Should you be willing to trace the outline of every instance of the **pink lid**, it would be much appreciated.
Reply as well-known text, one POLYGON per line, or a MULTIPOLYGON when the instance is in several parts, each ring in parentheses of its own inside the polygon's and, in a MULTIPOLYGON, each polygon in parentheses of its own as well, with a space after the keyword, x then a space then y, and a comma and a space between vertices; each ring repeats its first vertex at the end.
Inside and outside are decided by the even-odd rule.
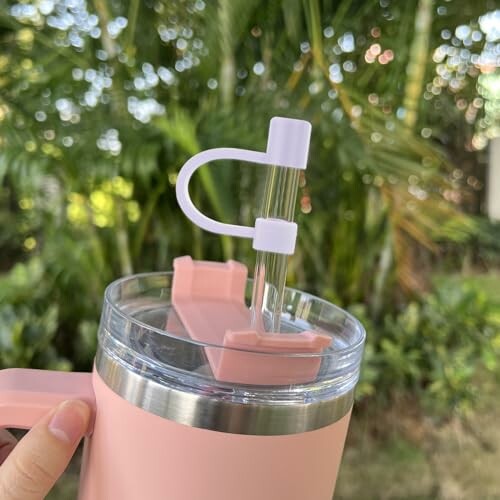
POLYGON ((169 314, 167 330, 174 328, 179 319, 192 338, 203 343, 228 349, 205 347, 205 352, 215 378, 220 381, 260 385, 279 385, 303 383, 313 381, 317 375, 321 359, 317 357, 297 356, 268 356, 273 353, 294 354, 320 353, 330 345, 330 336, 310 331, 286 334, 252 330, 250 311, 245 302, 245 291, 247 276, 247 268, 242 264, 232 260, 226 263, 194 261, 188 256, 174 259, 174 276, 172 286, 172 301, 177 315, 169 314))

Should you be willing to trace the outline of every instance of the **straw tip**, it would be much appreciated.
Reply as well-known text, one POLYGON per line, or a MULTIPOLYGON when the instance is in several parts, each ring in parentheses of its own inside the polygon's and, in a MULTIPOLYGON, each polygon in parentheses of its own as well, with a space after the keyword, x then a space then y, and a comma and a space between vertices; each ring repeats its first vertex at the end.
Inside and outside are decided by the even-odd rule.
POLYGON ((311 132, 312 127, 310 123, 304 120, 295 119, 280 117, 275 117, 271 119, 268 139, 267 152, 269 163, 281 166, 300 169, 305 169, 307 165, 311 132))

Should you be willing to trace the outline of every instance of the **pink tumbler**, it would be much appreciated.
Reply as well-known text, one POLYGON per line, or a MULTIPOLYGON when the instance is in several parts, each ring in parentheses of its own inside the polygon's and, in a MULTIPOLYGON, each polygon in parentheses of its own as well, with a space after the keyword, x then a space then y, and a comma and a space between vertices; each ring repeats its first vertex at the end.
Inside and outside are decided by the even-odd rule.
MULTIPOLYGON (((173 273, 155 273, 125 277, 107 287, 99 332, 99 344, 93 374, 12 369, 0 371, 0 426, 26 428, 32 425, 53 405, 66 398, 82 398, 95 404, 95 423, 85 441, 79 500, 331 500, 346 436, 366 333, 360 323, 346 312, 323 300, 293 289, 286 289, 281 321, 283 334, 307 330, 331 336, 331 345, 319 354, 253 353, 245 350, 245 356, 268 357, 270 365, 289 356, 309 362, 316 357, 319 368, 314 381, 285 385, 256 385, 222 382, 215 379, 207 359, 207 351, 228 349, 193 340, 172 318, 171 292, 173 273)), ((250 283, 247 288, 247 300, 251 295, 250 283)))
POLYGON ((208 231, 253 239, 253 248, 267 257, 261 261, 254 291, 244 265, 231 261, 224 263, 193 262, 189 256, 176 259, 173 273, 156 273, 125 277, 113 283, 106 289, 93 374, 11 369, 0 372, 0 426, 28 428, 57 403, 68 398, 86 399, 95 408, 95 418, 85 442, 79 500, 331 500, 346 436, 366 333, 360 323, 346 312, 325 301, 302 292, 272 285, 262 280, 271 263, 281 262, 279 275, 283 286, 287 256, 294 252, 298 226, 290 218, 294 191, 286 186, 297 186, 298 172, 306 168, 311 126, 307 122, 277 117, 271 121, 266 152, 221 148, 200 152, 188 161, 179 174, 176 189, 181 209, 196 224, 208 231), (294 175, 271 177, 283 200, 256 220, 255 227, 228 225, 208 218, 196 208, 189 197, 188 180, 203 163, 222 159, 240 160, 287 169, 294 175), (251 298, 258 297, 258 309, 251 298), (266 314, 272 310, 272 323, 266 314))

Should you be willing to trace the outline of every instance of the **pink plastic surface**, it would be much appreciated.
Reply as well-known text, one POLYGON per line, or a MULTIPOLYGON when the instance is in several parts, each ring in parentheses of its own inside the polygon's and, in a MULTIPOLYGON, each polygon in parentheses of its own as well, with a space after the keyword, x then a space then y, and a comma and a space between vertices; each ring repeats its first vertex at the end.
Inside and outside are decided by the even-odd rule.
MULTIPOLYGON (((7 428, 19 428, 24 429, 31 428, 38 420, 59 403, 69 399, 75 399, 84 400, 94 408, 95 402, 90 373, 79 373, 26 369, 6 369, 0 371, 0 427, 7 428)), ((92 432, 90 427, 88 433, 92 432)))
POLYGON ((199 429, 172 422, 139 409, 118 396, 107 387, 98 375, 94 374, 93 381, 97 404, 97 412, 93 436, 86 442, 79 500, 331 500, 347 431, 350 413, 334 424, 319 430, 286 436, 247 436, 199 429))
POLYGON ((350 413, 334 424, 319 430, 286 436, 250 436, 217 432, 190 427, 175 423, 137 408, 111 391, 96 373, 90 374, 13 369, 0 371, 0 426, 5 427, 28 428, 54 406, 63 400, 78 398, 94 404, 91 381, 95 392, 96 416, 92 437, 86 438, 81 477, 79 500, 256 500, 306 500, 331 500, 349 422, 350 413))
POLYGON ((259 332, 250 329, 251 320, 249 311, 244 300, 247 275, 247 268, 242 264, 232 260, 226 263, 194 261, 188 255, 174 260, 174 275, 172 287, 172 300, 177 316, 173 315, 168 319, 167 330, 178 328, 179 319, 193 339, 206 343, 223 346, 228 349, 206 347, 205 351, 216 380, 238 383, 265 385, 278 385, 310 382, 316 378, 321 361, 320 357, 300 357, 270 356, 263 353, 319 353, 331 344, 330 336, 309 332, 290 334, 271 333, 263 331, 259 332))

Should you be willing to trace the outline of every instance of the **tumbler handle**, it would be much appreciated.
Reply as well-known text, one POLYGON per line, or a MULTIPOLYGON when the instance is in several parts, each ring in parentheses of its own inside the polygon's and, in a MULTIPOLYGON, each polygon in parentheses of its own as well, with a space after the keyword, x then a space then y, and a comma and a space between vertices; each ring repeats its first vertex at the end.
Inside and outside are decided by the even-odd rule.
MULTIPOLYGON (((85 373, 13 368, 0 370, 0 428, 13 428, 26 429, 30 428, 42 417, 61 402, 70 399, 76 399, 84 401, 91 407, 93 415, 95 415, 95 398, 92 385, 92 373, 85 373)), ((89 435, 93 430, 93 417, 85 434, 89 435)))

